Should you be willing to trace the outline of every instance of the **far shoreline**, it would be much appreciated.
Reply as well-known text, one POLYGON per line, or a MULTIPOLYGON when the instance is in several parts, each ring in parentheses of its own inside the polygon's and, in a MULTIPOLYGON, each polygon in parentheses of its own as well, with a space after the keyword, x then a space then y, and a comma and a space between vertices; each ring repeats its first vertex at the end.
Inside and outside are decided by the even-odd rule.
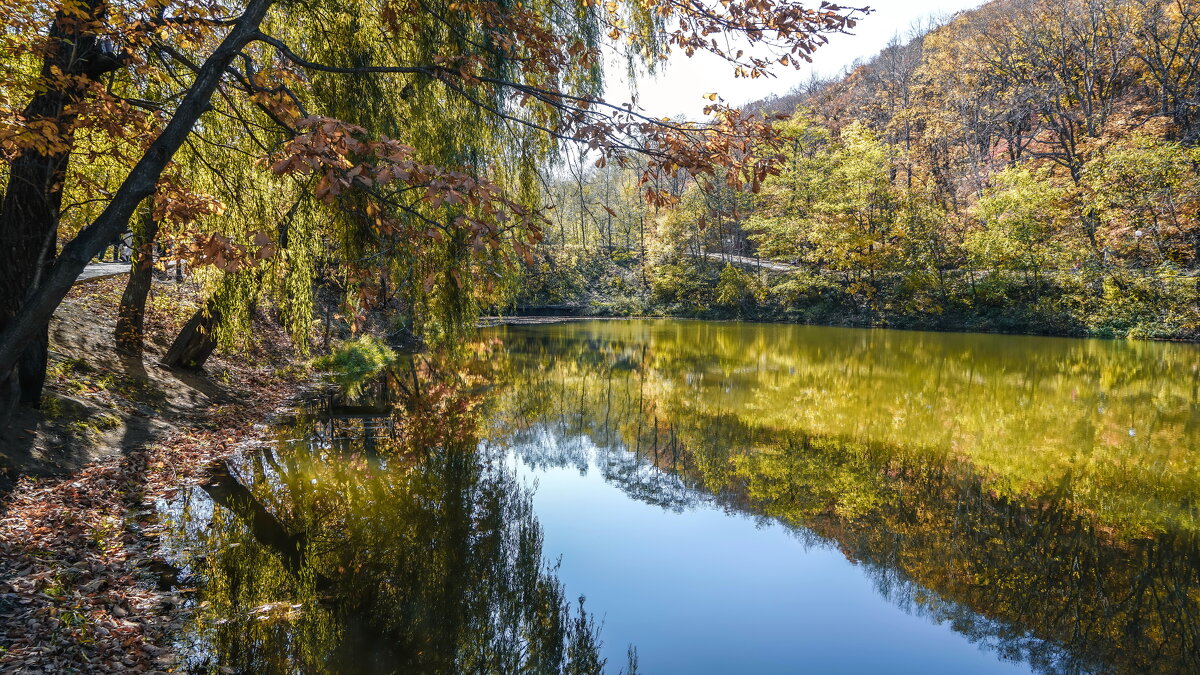
POLYGON ((771 325, 783 325, 931 333, 944 334, 950 333, 1081 340, 1098 340, 1111 342, 1134 343, 1140 342, 1200 345, 1200 339, 1191 339, 1179 337, 1160 337, 1140 338, 1082 334, 1047 333, 978 329, 962 327, 908 326, 821 323, 753 318, 739 318, 662 315, 565 314, 553 315, 516 314, 512 315, 492 315, 480 317, 475 326, 479 329, 506 326, 536 326, 583 322, 587 321, 658 320, 695 321, 771 325))

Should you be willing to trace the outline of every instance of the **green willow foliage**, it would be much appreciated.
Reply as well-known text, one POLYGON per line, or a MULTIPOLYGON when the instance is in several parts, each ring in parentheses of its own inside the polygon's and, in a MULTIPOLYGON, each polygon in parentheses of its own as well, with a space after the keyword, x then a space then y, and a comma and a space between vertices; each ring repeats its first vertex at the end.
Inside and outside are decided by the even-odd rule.
MULTIPOLYGON (((493 304, 505 291, 512 263, 499 252, 482 261, 463 233, 451 229, 439 240, 381 234, 364 212, 368 198, 354 194, 325 205, 311 198, 311 185, 290 177, 278 177, 246 158, 259 146, 279 146, 285 134, 248 133, 240 127, 248 116, 257 128, 271 128, 264 112, 245 106, 218 118, 201 132, 202 137, 229 139, 191 144, 187 174, 203 176, 197 187, 228 205, 223 213, 205 218, 198 228, 248 246, 261 228, 287 228, 287 241, 265 271, 205 271, 204 278, 222 318, 219 334, 225 342, 248 334, 249 316, 259 296, 278 307, 286 325, 298 339, 311 329, 313 298, 311 279, 326 276, 347 295, 345 312, 352 317, 366 285, 373 285, 402 328, 434 342, 447 342, 472 326, 481 301, 493 304)), ((452 96, 441 83, 414 74, 343 73, 312 73, 306 109, 363 126, 372 135, 404 139, 417 150, 417 161, 442 166, 458 166, 493 181, 530 210, 541 207, 537 168, 556 153, 557 143, 548 136, 488 114, 452 96)), ((445 53, 494 55, 480 26, 460 17, 458 25, 445 19, 457 15, 442 5, 414 16, 401 40, 379 38, 388 32, 381 7, 367 8, 362 2, 306 3, 314 19, 304 23, 268 26, 268 30, 314 61, 341 69, 386 62, 428 63, 445 53)), ((593 49, 599 30, 594 12, 565 13, 561 6, 549 3, 535 8, 554 32, 580 35, 593 49)), ((593 68, 565 74, 562 89, 582 95, 597 95, 602 87, 600 70, 593 68)), ((414 217, 444 224, 456 216, 452 209, 429 206, 400 192, 381 196, 403 201, 414 217)), ((518 80, 518 63, 498 60, 492 66, 518 80)), ((499 90, 488 104, 505 109, 499 90)))
POLYGON ((451 403, 443 415, 426 415, 421 404, 444 390, 423 375, 399 369, 382 377, 383 400, 353 399, 344 402, 398 404, 392 423, 411 434, 388 435, 332 408, 311 410, 275 427, 259 451, 240 459, 231 473, 181 495, 164 514, 175 562, 205 580, 203 603, 180 638, 189 669, 208 672, 229 669, 254 673, 313 672, 551 673, 599 674, 606 664, 600 653, 599 621, 571 599, 543 555, 543 533, 533 513, 530 492, 509 473, 476 451, 478 418, 457 404, 471 396, 459 389, 447 392, 451 403), (406 436, 418 436, 431 442, 414 448, 406 436))
MULTIPOLYGON (((540 207, 536 167, 556 150, 552 139, 484 113, 450 96, 438 82, 412 75, 368 73, 351 75, 319 73, 312 77, 312 107, 330 116, 363 126, 372 134, 404 139, 417 150, 418 161, 445 166, 462 166, 496 182, 530 210, 540 207)), ((328 235, 348 266, 375 268, 399 295, 398 309, 407 328, 432 340, 446 342, 473 324, 480 298, 488 298, 494 289, 482 289, 472 273, 473 251, 461 233, 450 233, 441 241, 415 244, 379 235, 352 199, 337 203, 326 215, 334 229, 328 235)), ((381 13, 364 13, 353 3, 313 3, 320 35, 292 40, 309 48, 312 59, 334 66, 352 68, 358 65, 394 61, 428 64, 440 53, 478 53, 490 38, 470 24, 457 25, 444 21, 446 6, 438 6, 405 28, 413 37, 400 43, 376 38, 385 29, 381 13)), ((557 4, 532 8, 545 13, 548 23, 561 22, 563 32, 575 31, 594 42, 598 27, 585 16, 564 17, 557 4)), ((448 221, 455 215, 414 201, 407 205, 429 220, 448 221)), ((487 274, 500 282, 509 271, 504 261, 497 256, 483 262, 487 274)), ((574 91, 594 95, 599 85, 599 71, 592 71, 574 91)), ((491 66, 510 75, 517 64, 496 60, 491 66)), ((490 104, 503 109, 505 102, 493 99, 490 104)))
MULTIPOLYGON (((196 192, 214 197, 222 204, 220 211, 194 222, 163 223, 163 244, 184 246, 200 237, 219 236, 249 249, 254 249, 257 236, 265 236, 276 242, 273 255, 257 261, 253 267, 224 269, 205 265, 195 270, 205 292, 222 319, 217 326, 217 338, 228 345, 249 339, 252 313, 263 303, 271 305, 299 348, 306 349, 312 325, 314 297, 312 281, 327 253, 323 240, 328 210, 314 200, 306 184, 291 177, 274 176, 265 167, 248 160, 259 140, 244 132, 236 118, 217 118, 199 136, 228 139, 217 145, 203 141, 189 144, 178 160, 181 174, 189 176, 196 192)), ((256 122, 265 126, 271 123, 267 116, 258 111, 256 122)), ((282 142, 283 134, 273 134, 274 143, 282 142)), ((249 115, 255 112, 242 109, 238 115, 249 115)))

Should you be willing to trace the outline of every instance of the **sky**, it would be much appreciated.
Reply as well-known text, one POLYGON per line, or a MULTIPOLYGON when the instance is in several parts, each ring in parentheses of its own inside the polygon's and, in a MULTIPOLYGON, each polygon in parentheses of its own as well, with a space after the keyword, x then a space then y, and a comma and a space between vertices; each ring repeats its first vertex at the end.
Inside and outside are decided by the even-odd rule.
MULTIPOLYGON (((937 17, 943 17, 984 4, 982 0, 876 0, 866 3, 875 11, 859 22, 852 35, 837 35, 813 54, 813 64, 798 71, 781 67, 776 70, 778 77, 754 79, 734 78, 729 65, 713 56, 701 54, 689 58, 681 53, 673 54, 667 66, 655 77, 642 78, 637 87, 638 103, 648 113, 658 117, 682 115, 695 119, 702 118, 702 108, 710 102, 701 98, 706 93, 718 91, 728 104, 740 105, 775 94, 782 95, 811 78, 814 73, 821 76, 835 75, 858 59, 866 60, 878 52, 895 36, 905 37, 914 27, 937 17)), ((622 103, 630 100, 630 84, 623 78, 611 78, 605 96, 611 102, 622 103)), ((621 68, 610 68, 609 73, 619 73, 621 68)), ((814 8, 820 0, 811 0, 814 8)), ((848 0, 845 4, 857 4, 848 0)))

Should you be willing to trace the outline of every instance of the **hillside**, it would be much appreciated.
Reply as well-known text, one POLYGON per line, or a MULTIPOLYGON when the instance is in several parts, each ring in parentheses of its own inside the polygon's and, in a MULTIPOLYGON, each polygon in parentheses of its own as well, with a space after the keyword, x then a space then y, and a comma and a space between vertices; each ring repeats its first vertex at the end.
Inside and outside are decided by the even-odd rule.
MULTIPOLYGON (((746 111, 790 115, 781 121, 789 146, 759 150, 780 153, 779 172, 754 190, 734 190, 714 176, 668 185, 678 201, 668 210, 648 210, 626 195, 637 190, 628 172, 595 169, 582 180, 555 186, 549 197, 562 203, 557 217, 571 226, 550 230, 543 252, 548 268, 574 267, 586 279, 578 284, 587 296, 556 298, 608 311, 613 305, 641 312, 913 327, 1193 339, 1200 335, 1196 270, 1200 269, 1200 105, 1200 2, 1149 0, 996 0, 903 43, 896 42, 840 79, 750 104, 746 111), (798 265, 796 272, 769 275, 697 262, 716 252, 798 265), (616 275, 621 298, 614 303, 602 292, 616 275), (613 260, 613 248, 633 252, 634 260, 613 260)), ((533 283, 522 302, 537 306, 546 291, 533 283)))

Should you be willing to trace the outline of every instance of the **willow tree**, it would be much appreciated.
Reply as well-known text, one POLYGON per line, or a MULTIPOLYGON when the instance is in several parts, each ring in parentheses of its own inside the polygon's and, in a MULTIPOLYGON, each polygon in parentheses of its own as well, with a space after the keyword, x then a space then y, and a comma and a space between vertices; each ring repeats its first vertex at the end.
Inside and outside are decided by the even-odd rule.
MULTIPOLYGON (((181 6, 175 15, 161 2, 89 0, 49 3, 14 0, 0 7, 0 20, 6 29, 0 33, 0 178, 6 188, 0 212, 0 247, 6 256, 0 274, 0 328, 14 320, 23 303, 41 285, 55 260, 59 239, 73 237, 84 224, 97 217, 169 118, 170 108, 151 99, 179 99, 181 84, 164 65, 161 51, 148 49, 153 38, 165 46, 195 44, 208 31, 202 14, 181 6)), ((24 403, 38 405, 46 360, 46 323, 41 323, 23 345, 19 379, 8 383, 24 403)), ((160 185, 161 198, 181 210, 189 202, 160 185)))
POLYGON ((250 316, 262 300, 276 308, 282 324, 300 346, 306 345, 312 315, 312 281, 326 236, 326 223, 335 217, 312 196, 311 181, 303 177, 278 175, 254 159, 256 148, 277 146, 287 138, 263 109, 222 100, 215 108, 225 114, 194 133, 175 160, 193 178, 191 189, 212 199, 212 209, 195 219, 195 208, 176 218, 168 209, 159 209, 155 219, 161 222, 159 245, 169 256, 192 267, 208 299, 185 326, 163 358, 166 365, 195 368, 201 366, 220 341, 231 342, 249 334, 250 316), (253 129, 247 130, 244 121, 252 122, 253 129))
MULTIPOLYGON (((122 66, 122 57, 97 29, 107 13, 103 0, 84 0, 51 12, 33 5, 26 8, 29 16, 8 18, 8 28, 27 28, 35 21, 49 22, 48 35, 34 48, 15 39, 11 29, 0 41, 0 53, 5 58, 3 93, 10 97, 12 89, 28 89, 32 95, 22 109, 9 111, 5 116, 30 126, 23 135, 20 130, 0 129, 0 149, 8 167, 0 210, 0 329, 11 321, 30 287, 35 287, 54 259, 63 189, 74 133, 84 100, 105 74, 122 66)), ((23 348, 19 379, 20 401, 35 406, 39 403, 47 356, 47 328, 43 325, 32 331, 23 348)))
MULTIPOLYGON (((127 4, 96 18, 89 30, 121 46, 139 65, 123 103, 135 101, 139 79, 158 78, 176 83, 173 94, 148 102, 158 123, 115 193, 101 197, 105 209, 64 246, 53 265, 37 279, 9 290, 2 303, 19 307, 0 333, 0 371, 9 379, 25 345, 39 333, 85 264, 125 227, 140 202, 155 192, 177 153, 213 117, 215 101, 245 101, 264 113, 290 140, 257 150, 276 174, 311 177, 315 198, 329 206, 355 205, 360 224, 415 251, 424 240, 447 241, 452 260, 478 254, 518 259, 537 235, 541 218, 522 201, 519 179, 511 184, 497 167, 516 147, 523 161, 538 157, 538 143, 551 150, 563 141, 586 144, 604 162, 626 162, 632 153, 646 156, 644 182, 659 173, 722 174, 731 182, 758 184, 774 167, 769 124, 714 102, 708 123, 671 123, 598 97, 604 48, 616 48, 633 63, 653 63, 673 52, 710 52, 727 60, 738 76, 761 77, 775 64, 798 65, 831 33, 853 26, 856 12, 825 4, 815 10, 792 1, 733 1, 710 5, 697 0, 593 3, 589 0, 568 3, 428 2, 421 0, 349 0, 341 2, 246 0, 237 16, 227 15, 235 6, 153 0, 127 4), (389 130, 386 119, 343 121, 329 102, 327 80, 370 77, 412 85, 419 117, 389 130), (433 152, 424 145, 420 125, 457 107, 478 121, 464 131, 486 128, 507 139, 499 149, 484 136, 464 153, 433 152), (349 16, 372 23, 355 41, 332 29, 349 16), (716 36, 738 35, 759 49, 726 51, 716 36), (761 150, 750 153, 751 138, 759 140, 761 150)), ((201 249, 206 257, 251 267, 270 241, 250 251, 235 242, 209 238, 201 249)), ((4 14, 13 35, 32 39, 40 4, 22 1, 4 14)), ((13 116, 17 130, 38 136, 49 117, 13 116)), ((3 84, 19 98, 46 84, 35 77, 28 88, 15 81, 3 84)), ((451 268, 441 282, 464 286, 463 273, 451 268)), ((80 40, 54 38, 47 49, 82 44, 80 40)), ((650 187, 646 197, 661 201, 667 197, 650 187)), ((67 13, 79 10, 78 1, 61 5, 67 13)), ((354 98, 362 109, 381 103, 354 98)))

